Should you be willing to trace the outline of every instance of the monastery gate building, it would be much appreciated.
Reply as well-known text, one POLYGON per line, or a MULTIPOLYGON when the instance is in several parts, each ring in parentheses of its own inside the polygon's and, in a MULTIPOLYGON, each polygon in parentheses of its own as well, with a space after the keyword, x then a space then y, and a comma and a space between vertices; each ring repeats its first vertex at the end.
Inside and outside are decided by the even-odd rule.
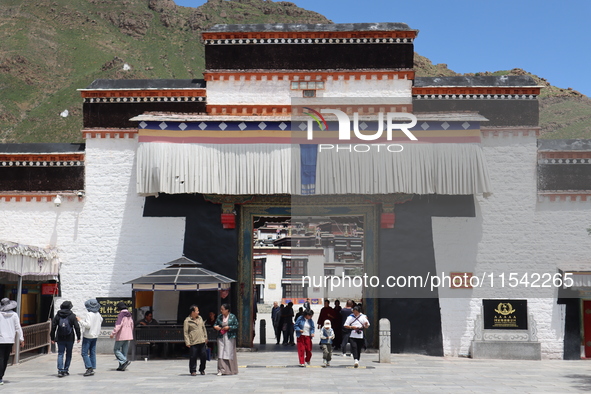
MULTIPOLYGON (((236 280, 231 289, 232 307, 240 322, 239 346, 252 347, 254 289, 257 282, 256 222, 267 217, 269 222, 298 218, 309 224, 323 217, 362 224, 363 252, 356 255, 366 275, 380 277, 380 287, 362 289, 363 307, 372 324, 368 339, 377 347, 378 319, 387 317, 392 323, 392 352, 455 356, 472 355, 473 341, 483 339, 484 300, 524 306, 526 325, 518 325, 524 341, 540 343, 541 357, 576 359, 591 327, 582 320, 591 242, 586 230, 591 221, 588 170, 591 148, 583 142, 545 142, 538 147, 538 87, 530 77, 512 76, 417 78, 413 69, 414 40, 419 32, 401 23, 318 25, 218 25, 203 33, 206 67, 203 80, 96 80, 82 91, 85 145, 2 145, 2 173, 13 181, 0 181, 0 239, 30 245, 58 247, 61 264, 59 275, 61 296, 81 308, 88 297, 131 297, 128 281, 161 268, 162 264, 184 255, 211 270, 236 280), (360 119, 350 141, 339 140, 342 124, 327 109, 335 109, 351 118, 356 111, 360 119), (421 284, 382 287, 388 277, 424 277, 421 284), (388 123, 408 123, 415 142, 396 126, 387 139, 388 123), (435 288, 432 276, 464 278, 435 288), (561 285, 565 277, 572 278, 577 291, 565 292, 561 285), (386 113, 412 114, 403 121, 388 119, 386 113), (374 141, 363 137, 384 129, 381 138, 374 141), (551 286, 531 286, 537 275, 540 285, 550 276, 551 286), (46 181, 25 183, 24 177, 46 181), (381 111, 385 128, 376 117, 381 111), (62 205, 53 204, 58 194, 62 205)), ((298 243, 315 237, 304 231, 301 237, 264 248, 282 256, 284 274, 272 288, 263 281, 264 292, 276 291, 276 300, 334 297, 320 285, 300 290, 303 275, 313 271, 291 261, 321 243, 305 246, 298 243), (300 277, 287 277, 286 266, 300 277)))

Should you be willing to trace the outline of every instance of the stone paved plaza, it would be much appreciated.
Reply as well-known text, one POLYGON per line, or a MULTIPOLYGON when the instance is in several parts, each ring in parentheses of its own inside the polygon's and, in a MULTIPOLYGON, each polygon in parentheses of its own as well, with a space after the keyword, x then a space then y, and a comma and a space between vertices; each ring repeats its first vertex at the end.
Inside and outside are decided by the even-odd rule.
POLYGON ((353 370, 351 358, 339 356, 334 358, 330 368, 321 368, 321 353, 315 345, 311 368, 301 368, 297 366, 297 355, 293 347, 283 348, 279 351, 242 352, 238 353, 240 372, 235 376, 216 376, 216 361, 208 363, 205 376, 191 377, 188 372, 188 359, 133 361, 126 372, 116 371, 117 363, 113 355, 97 355, 98 368, 95 376, 83 377, 84 369, 80 353, 75 352, 70 371, 71 375, 60 379, 56 374, 56 354, 44 355, 8 368, 5 377, 5 383, 0 389, 11 393, 58 392, 98 393, 115 392, 143 392, 160 393, 176 391, 185 392, 200 390, 229 393, 260 392, 341 392, 354 393, 377 392, 422 393, 485 393, 489 392, 518 393, 558 393, 591 391, 591 363, 586 361, 523 361, 477 360, 462 358, 445 358, 414 355, 392 355, 392 364, 377 364, 378 355, 374 353, 363 353, 361 361, 361 368, 353 370))

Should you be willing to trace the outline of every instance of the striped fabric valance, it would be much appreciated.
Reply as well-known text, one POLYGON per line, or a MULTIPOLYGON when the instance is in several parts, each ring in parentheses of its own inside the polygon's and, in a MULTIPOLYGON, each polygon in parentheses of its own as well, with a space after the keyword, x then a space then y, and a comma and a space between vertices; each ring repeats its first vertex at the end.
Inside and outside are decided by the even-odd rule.
POLYGON ((388 194, 392 193, 465 195, 472 194, 489 194, 491 190, 486 162, 479 144, 467 143, 462 144, 452 143, 402 143, 403 152, 380 151, 356 152, 352 149, 333 149, 317 151, 315 156, 310 154, 310 146, 306 148, 296 144, 217 144, 145 142, 139 144, 137 155, 137 192, 142 195, 190 193, 217 194, 290 194, 294 195, 309 194, 388 194))

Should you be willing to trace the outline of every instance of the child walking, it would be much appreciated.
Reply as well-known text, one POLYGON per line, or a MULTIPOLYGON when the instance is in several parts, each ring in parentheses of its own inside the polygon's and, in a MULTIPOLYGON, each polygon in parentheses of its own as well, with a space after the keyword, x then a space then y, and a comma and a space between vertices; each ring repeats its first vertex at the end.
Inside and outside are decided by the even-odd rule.
POLYGON ((332 358, 332 342, 335 337, 334 331, 332 329, 330 320, 325 320, 323 328, 321 330, 320 337, 321 339, 320 344, 323 351, 323 367, 330 366, 330 362, 332 358))

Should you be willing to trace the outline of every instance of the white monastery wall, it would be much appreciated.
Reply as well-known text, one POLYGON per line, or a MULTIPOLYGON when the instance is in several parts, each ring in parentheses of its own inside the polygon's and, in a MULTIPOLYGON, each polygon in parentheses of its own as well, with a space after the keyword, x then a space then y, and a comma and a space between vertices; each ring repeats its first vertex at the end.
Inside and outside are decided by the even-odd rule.
MULTIPOLYGON (((302 98, 302 90, 291 90, 291 83, 287 78, 283 79, 273 76, 272 78, 260 81, 253 81, 242 78, 236 79, 209 81, 207 85, 207 101, 209 105, 291 105, 291 98, 302 98)), ((411 96, 412 80, 385 80, 374 78, 370 79, 350 80, 341 77, 337 79, 330 77, 325 82, 325 88, 316 91, 317 97, 345 97, 349 98, 360 97, 383 98, 381 97, 403 98, 403 103, 411 104, 411 96)))
POLYGON ((542 345, 543 358, 562 359, 564 328, 564 307, 556 303, 557 291, 555 287, 537 289, 521 284, 515 288, 509 287, 508 280, 510 273, 517 273, 520 280, 526 273, 532 282, 532 274, 557 273, 557 266, 566 263, 580 263, 589 261, 588 254, 591 247, 591 239, 585 231, 591 221, 591 202, 539 201, 537 196, 536 175, 537 152, 535 137, 507 136, 503 137, 487 137, 483 139, 483 148, 488 164, 494 194, 487 198, 476 196, 476 218, 433 218, 433 233, 437 272, 471 272, 476 276, 493 273, 495 277, 491 288, 489 278, 483 287, 470 289, 440 289, 444 353, 449 356, 468 355, 474 332, 474 321, 481 312, 482 299, 528 299, 528 313, 533 315, 537 323, 538 338, 542 345), (503 288, 498 275, 505 273, 505 283, 503 288))
POLYGON ((62 297, 73 302, 75 312, 84 311, 83 302, 92 297, 118 297, 131 296, 131 286, 122 283, 161 268, 163 263, 182 256, 185 222, 184 218, 159 218, 143 217, 144 198, 136 195, 136 176, 135 155, 137 139, 108 139, 90 139, 86 141, 85 197, 80 200, 76 197, 64 198, 60 207, 56 207, 52 202, 2 202, 2 213, 0 217, 0 239, 43 247, 56 246, 60 249, 62 297))

